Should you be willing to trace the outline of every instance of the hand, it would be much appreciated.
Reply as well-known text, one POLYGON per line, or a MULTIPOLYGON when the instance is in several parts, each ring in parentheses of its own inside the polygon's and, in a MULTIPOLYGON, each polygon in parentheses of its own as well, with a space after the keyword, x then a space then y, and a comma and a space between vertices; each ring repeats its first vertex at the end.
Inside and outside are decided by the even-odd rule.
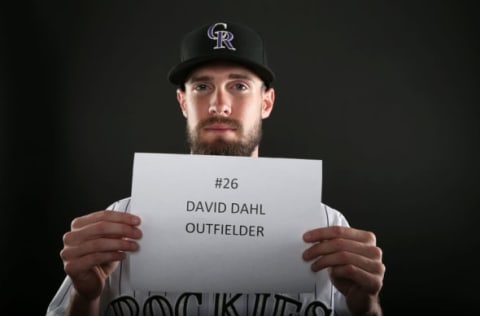
POLYGON ((306 232, 303 237, 305 242, 314 243, 303 254, 304 261, 314 260, 311 267, 314 272, 327 268, 333 285, 345 296, 348 307, 353 315, 381 315, 382 313, 379 302, 379 294, 382 287, 385 270, 385 266, 382 261, 382 251, 376 244, 376 236, 371 232, 355 229, 350 227, 332 226, 331 227, 319 228, 306 232))
POLYGON ((118 267, 118 262, 126 257, 125 251, 134 251, 138 249, 138 243, 133 240, 141 238, 141 230, 137 227, 140 223, 140 217, 128 213, 104 210, 96 212, 74 219, 71 224, 71 230, 63 235, 64 246, 60 253, 66 274, 71 278, 75 291, 86 301, 93 301, 101 296, 107 277, 118 267))

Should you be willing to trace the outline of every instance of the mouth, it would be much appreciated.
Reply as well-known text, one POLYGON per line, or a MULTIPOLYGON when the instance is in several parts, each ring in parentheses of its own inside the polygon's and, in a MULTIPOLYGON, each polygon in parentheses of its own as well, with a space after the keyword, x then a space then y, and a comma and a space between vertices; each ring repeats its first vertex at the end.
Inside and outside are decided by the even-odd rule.
POLYGON ((222 123, 213 123, 215 124, 210 124, 204 127, 204 130, 208 132, 222 133, 230 131, 235 131, 236 129, 236 128, 228 124, 222 123))

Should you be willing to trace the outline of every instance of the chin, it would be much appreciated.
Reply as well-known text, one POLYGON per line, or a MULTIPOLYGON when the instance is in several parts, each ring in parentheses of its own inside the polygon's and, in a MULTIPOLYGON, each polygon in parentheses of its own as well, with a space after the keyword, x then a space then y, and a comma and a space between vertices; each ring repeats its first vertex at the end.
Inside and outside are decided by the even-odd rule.
POLYGON ((202 143, 209 144, 213 146, 217 145, 221 145, 232 144, 237 142, 239 141, 235 138, 237 137, 231 137, 223 135, 216 135, 212 137, 206 137, 200 140, 202 143))

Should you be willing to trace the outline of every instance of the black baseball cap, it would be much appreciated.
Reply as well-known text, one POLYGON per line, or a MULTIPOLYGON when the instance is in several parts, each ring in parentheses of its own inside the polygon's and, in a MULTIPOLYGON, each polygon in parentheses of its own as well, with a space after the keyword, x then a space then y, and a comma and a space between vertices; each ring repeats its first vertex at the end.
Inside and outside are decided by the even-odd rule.
POLYGON ((222 60, 237 63, 249 69, 258 75, 268 87, 274 81, 275 76, 272 70, 268 67, 266 51, 264 42, 260 35, 255 31, 247 26, 235 23, 223 22, 214 22, 202 26, 186 34, 181 41, 180 50, 180 63, 171 68, 168 74, 168 78, 170 82, 176 85, 183 85, 187 77, 194 69, 202 64, 212 61, 222 60))

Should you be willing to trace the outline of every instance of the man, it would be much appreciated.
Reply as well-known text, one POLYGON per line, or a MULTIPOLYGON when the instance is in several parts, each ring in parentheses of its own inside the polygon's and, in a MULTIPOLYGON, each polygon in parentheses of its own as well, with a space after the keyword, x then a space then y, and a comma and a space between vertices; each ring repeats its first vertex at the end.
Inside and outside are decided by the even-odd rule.
MULTIPOLYGON (((303 253, 303 259, 312 263, 310 268, 316 272, 328 270, 328 278, 322 282, 318 282, 314 293, 279 294, 205 293, 141 293, 131 288, 125 273, 129 261, 124 261, 127 252, 138 250, 137 240, 142 236, 140 219, 129 206, 130 199, 126 198, 111 205, 108 209, 91 213, 73 220, 70 231, 63 236, 64 245, 61 254, 67 276, 57 293, 48 306, 47 315, 285 315, 382 315, 379 297, 383 282, 385 267, 382 261, 382 251, 376 244, 375 235, 370 232, 351 228, 342 214, 323 204, 320 211, 324 212, 329 220, 328 226, 312 230, 299 237, 312 246, 303 253)), ((264 43, 259 35, 248 27, 232 23, 219 22, 203 26, 187 34, 181 43, 181 62, 169 72, 169 81, 178 86, 177 97, 181 110, 186 119, 187 138, 192 154, 235 155, 258 157, 262 130, 262 120, 268 118, 272 110, 275 98, 274 89, 271 85, 275 76, 267 65, 264 43)))

